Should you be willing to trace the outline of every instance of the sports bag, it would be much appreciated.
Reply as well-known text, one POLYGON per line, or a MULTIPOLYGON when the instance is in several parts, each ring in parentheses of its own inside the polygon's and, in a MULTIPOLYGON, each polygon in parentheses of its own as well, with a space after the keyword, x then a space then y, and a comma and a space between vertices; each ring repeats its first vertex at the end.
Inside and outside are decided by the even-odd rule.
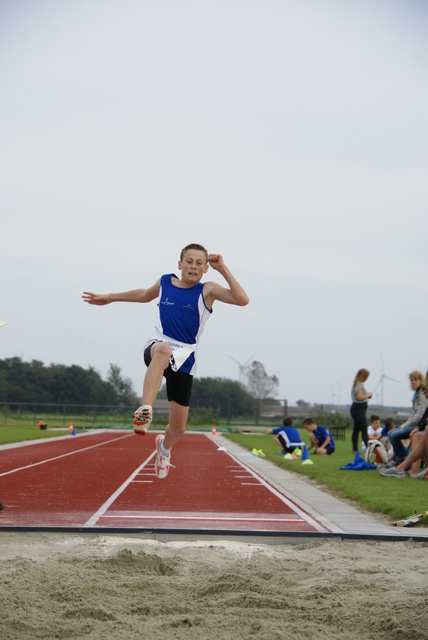
POLYGON ((382 437, 381 441, 377 440, 369 440, 366 450, 365 455, 365 460, 368 462, 373 462, 376 464, 385 464, 392 460, 394 454, 391 442, 388 437, 382 437))

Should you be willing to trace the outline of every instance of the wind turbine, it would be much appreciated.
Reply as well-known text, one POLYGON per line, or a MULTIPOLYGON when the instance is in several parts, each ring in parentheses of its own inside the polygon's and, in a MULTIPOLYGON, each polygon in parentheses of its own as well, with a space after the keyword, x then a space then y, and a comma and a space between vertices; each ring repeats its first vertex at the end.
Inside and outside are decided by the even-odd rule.
POLYGON ((239 379, 242 384, 245 384, 245 372, 250 362, 253 358, 255 356, 255 352, 244 364, 241 363, 231 356, 230 357, 233 361, 237 363, 239 368, 239 379))
POLYGON ((337 383, 338 393, 336 394, 333 389, 331 397, 331 404, 334 405, 335 403, 335 398, 337 398, 337 405, 340 405, 340 385, 341 384, 337 383))
POLYGON ((382 373, 378 382, 373 391, 374 392, 379 386, 380 388, 380 405, 384 407, 384 381, 387 380, 393 381, 398 383, 401 382, 397 380, 386 375, 385 372, 383 360, 382 356, 380 356, 382 369, 382 373))

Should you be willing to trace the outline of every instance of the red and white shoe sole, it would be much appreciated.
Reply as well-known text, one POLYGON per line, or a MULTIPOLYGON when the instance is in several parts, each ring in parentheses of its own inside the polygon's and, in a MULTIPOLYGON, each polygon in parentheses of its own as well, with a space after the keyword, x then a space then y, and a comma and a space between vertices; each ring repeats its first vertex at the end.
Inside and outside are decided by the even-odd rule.
POLYGON ((145 436, 147 432, 152 421, 152 410, 149 405, 145 405, 140 407, 134 412, 134 416, 133 420, 134 424, 134 434, 139 435, 145 436))

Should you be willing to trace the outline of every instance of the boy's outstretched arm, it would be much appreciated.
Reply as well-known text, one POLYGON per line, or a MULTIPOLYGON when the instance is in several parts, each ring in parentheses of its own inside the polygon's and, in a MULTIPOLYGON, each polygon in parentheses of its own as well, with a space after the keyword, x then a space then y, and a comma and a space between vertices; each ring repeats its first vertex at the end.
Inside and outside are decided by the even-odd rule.
POLYGON ((113 302, 135 302, 144 303, 149 302, 156 298, 159 294, 160 286, 160 279, 153 285, 146 289, 138 289, 119 293, 99 294, 88 292, 83 292, 82 299, 89 304, 100 306, 112 303, 113 302))
POLYGON ((215 300, 230 304, 241 306, 246 306, 249 302, 249 298, 244 289, 234 277, 229 270, 220 254, 209 254, 208 259, 209 265, 223 276, 229 286, 227 288, 213 282, 206 282, 204 286, 204 296, 206 305, 210 308, 215 300))

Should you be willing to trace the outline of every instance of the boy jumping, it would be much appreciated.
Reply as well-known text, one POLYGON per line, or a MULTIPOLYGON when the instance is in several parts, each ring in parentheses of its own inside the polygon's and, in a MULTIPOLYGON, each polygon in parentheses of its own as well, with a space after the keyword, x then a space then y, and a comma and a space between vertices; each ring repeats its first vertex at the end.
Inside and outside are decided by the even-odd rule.
POLYGON ((152 420, 153 406, 164 376, 166 380, 167 397, 169 402, 169 421, 164 434, 156 436, 156 453, 155 470, 158 478, 165 479, 169 471, 172 447, 185 432, 188 417, 193 377, 196 366, 196 352, 205 324, 212 312, 213 303, 217 300, 223 303, 244 306, 248 304, 249 299, 243 288, 233 276, 219 254, 209 254, 201 244, 189 244, 181 252, 178 267, 181 277, 171 274, 164 275, 153 285, 146 289, 138 289, 120 293, 98 294, 84 291, 83 300, 87 303, 100 306, 115 302, 133 302, 146 303, 158 298, 159 317, 152 336, 144 346, 144 359, 147 369, 143 386, 142 405, 134 413, 134 433, 145 436, 152 420), (201 279, 210 266, 221 274, 229 286, 225 287, 211 281, 202 283, 201 279))

